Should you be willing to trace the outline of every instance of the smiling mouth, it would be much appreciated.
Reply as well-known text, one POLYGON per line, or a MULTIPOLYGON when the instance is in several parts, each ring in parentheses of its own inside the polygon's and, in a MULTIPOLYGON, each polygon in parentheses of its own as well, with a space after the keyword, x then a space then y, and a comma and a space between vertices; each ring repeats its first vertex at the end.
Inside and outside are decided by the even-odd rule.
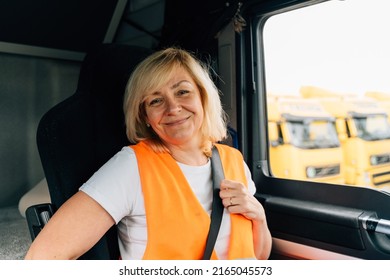
POLYGON ((165 123, 166 126, 170 126, 179 125, 187 121, 191 116, 189 116, 183 119, 173 121, 165 123))

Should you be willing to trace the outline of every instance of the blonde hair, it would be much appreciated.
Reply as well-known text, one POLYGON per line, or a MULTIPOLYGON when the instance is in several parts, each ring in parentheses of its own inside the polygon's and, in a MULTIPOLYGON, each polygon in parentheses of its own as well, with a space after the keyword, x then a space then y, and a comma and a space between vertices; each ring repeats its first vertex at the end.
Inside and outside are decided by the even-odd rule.
POLYGON ((147 126, 145 109, 143 101, 147 93, 155 91, 165 84, 170 77, 172 70, 178 66, 184 68, 189 74, 195 82, 200 92, 204 115, 204 120, 201 126, 202 148, 206 155, 211 156, 211 148, 214 143, 224 140, 227 136, 226 119, 226 115, 222 108, 218 90, 211 78, 207 67, 193 55, 187 51, 177 48, 172 47, 156 52, 148 57, 138 65, 131 75, 127 84, 124 100, 123 108, 125 116, 126 128, 126 133, 130 142, 136 143, 142 140, 147 140, 155 151, 164 151, 166 149, 163 143, 150 127, 147 126))

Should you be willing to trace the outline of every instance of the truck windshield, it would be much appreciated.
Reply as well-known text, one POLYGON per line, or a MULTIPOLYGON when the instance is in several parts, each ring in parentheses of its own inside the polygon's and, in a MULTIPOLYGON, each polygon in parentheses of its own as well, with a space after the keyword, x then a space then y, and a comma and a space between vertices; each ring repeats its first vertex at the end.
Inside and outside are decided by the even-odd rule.
POLYGON ((390 139, 390 126, 386 116, 384 115, 372 115, 374 116, 361 117, 357 118, 357 117, 353 118, 357 131, 357 136, 362 139, 369 141, 372 141, 386 139, 390 139))
POLYGON ((291 139, 291 144, 297 147, 305 149, 328 148, 339 147, 340 145, 337 134, 334 122, 326 121, 288 121, 287 126, 291 139))

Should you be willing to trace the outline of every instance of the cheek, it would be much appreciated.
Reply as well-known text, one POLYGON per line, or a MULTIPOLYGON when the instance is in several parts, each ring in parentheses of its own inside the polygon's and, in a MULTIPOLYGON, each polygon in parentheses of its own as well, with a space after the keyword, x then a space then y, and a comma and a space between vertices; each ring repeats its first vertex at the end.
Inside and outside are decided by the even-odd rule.
POLYGON ((204 111, 203 109, 203 105, 200 97, 198 94, 198 96, 190 100, 189 101, 182 105, 185 107, 189 110, 203 116, 204 111))
POLYGON ((160 113, 155 110, 146 110, 146 121, 151 124, 155 123, 160 119, 161 115, 160 113))

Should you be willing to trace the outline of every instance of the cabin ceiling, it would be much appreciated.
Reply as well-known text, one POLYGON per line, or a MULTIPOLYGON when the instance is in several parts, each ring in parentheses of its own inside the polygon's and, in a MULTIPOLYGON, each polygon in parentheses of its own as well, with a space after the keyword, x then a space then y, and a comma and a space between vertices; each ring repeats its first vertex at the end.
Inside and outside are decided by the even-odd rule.
POLYGON ((14 1, 0 1, 0 52, 48 56, 55 56, 59 51, 66 55, 62 58, 72 58, 71 54, 75 54, 74 58, 79 59, 93 46, 102 42, 116 42, 143 46, 151 48, 163 47, 169 45, 179 45, 186 48, 208 51, 213 48, 216 33, 232 19, 238 8, 241 1, 245 3, 250 1, 226 0, 199 0, 195 1, 183 0, 58 0, 12 0, 14 1))

